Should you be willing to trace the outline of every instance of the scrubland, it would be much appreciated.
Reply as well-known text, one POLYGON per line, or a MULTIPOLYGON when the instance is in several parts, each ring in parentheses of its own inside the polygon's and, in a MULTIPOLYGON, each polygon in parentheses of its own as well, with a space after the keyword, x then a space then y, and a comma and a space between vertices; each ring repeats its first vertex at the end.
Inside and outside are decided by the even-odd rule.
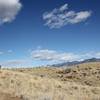
POLYGON ((40 68, 22 69, 1 69, 0 72, 0 100, 100 100, 100 63, 84 63, 86 64, 82 64, 73 66, 66 68, 44 68, 46 67, 40 68))

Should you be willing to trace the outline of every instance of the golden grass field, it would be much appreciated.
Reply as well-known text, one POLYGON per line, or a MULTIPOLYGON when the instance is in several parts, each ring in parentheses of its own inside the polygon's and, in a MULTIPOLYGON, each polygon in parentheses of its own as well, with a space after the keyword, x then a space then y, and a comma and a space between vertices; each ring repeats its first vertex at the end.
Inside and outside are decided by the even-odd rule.
POLYGON ((67 68, 40 68, 22 69, 1 69, 0 72, 0 100, 100 100, 100 63, 86 63, 84 64, 77 65, 66 69, 67 68))

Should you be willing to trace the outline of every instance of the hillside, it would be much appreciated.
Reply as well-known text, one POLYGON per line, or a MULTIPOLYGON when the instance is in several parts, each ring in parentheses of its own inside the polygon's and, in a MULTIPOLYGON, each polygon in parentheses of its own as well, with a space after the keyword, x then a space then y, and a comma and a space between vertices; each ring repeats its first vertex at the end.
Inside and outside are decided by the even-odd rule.
POLYGON ((64 81, 73 81, 80 84, 84 85, 95 86, 99 86, 100 88, 100 62, 95 62, 91 63, 86 63, 73 66, 71 68, 63 69, 62 69, 56 73, 59 73, 59 77, 64 81))
POLYGON ((67 69, 55 68, 42 68, 24 69, 16 69, 8 70, 4 69, 0 70, 0 100, 100 100, 100 64, 99 62, 97 63, 87 63, 78 65, 67 69))

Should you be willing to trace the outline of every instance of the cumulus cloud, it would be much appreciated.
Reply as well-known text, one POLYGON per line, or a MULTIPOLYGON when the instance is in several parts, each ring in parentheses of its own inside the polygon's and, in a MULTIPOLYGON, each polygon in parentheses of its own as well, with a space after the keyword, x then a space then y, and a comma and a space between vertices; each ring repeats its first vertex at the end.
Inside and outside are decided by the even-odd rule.
MULTIPOLYGON (((0 62, 0 64, 4 67, 9 67, 7 68, 16 67, 32 67, 34 65, 38 65, 36 66, 43 65, 58 63, 66 62, 77 61, 81 61, 85 59, 96 58, 100 58, 100 52, 90 52, 80 53, 64 52, 54 50, 44 49, 38 48, 40 49, 33 50, 28 53, 31 54, 27 57, 23 59, 19 59, 15 60, 11 59, 13 60, 7 60, 0 62)), ((2 52, 1 53, 2 55, 2 52)), ((4 52, 3 53, 4 55, 4 52)))
POLYGON ((100 58, 100 52, 93 52, 83 53, 77 54, 73 53, 61 52, 53 50, 43 49, 36 49, 38 50, 33 50, 31 53, 32 59, 35 60, 45 61, 56 62, 61 62, 76 61, 80 61, 86 59, 95 57, 96 58, 100 58))
POLYGON ((51 28, 60 28, 66 25, 70 24, 74 24, 82 22, 89 18, 91 15, 91 11, 84 11, 76 12, 72 10, 69 11, 68 8, 68 4, 66 4, 60 7, 61 8, 56 8, 50 12, 46 12, 43 14, 43 18, 46 22, 45 25, 51 28))
POLYGON ((62 62, 67 61, 71 61, 75 60, 79 58, 78 56, 72 53, 58 52, 54 50, 43 49, 41 50, 35 50, 31 52, 31 55, 34 60, 38 60, 49 61, 56 62, 61 61, 62 62))
POLYGON ((0 24, 7 23, 8 22, 12 22, 16 17, 16 16, 20 10, 22 6, 22 5, 19 0, 0 0, 0 24))

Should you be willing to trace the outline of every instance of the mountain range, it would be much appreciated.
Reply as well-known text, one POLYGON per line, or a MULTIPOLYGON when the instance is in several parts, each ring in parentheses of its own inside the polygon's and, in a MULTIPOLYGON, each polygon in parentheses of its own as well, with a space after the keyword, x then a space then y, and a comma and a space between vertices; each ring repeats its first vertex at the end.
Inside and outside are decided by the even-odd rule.
POLYGON ((91 59, 86 59, 82 61, 77 61, 67 62, 56 64, 50 65, 53 67, 58 67, 71 66, 80 64, 93 62, 100 62, 100 58, 89 58, 91 59))

